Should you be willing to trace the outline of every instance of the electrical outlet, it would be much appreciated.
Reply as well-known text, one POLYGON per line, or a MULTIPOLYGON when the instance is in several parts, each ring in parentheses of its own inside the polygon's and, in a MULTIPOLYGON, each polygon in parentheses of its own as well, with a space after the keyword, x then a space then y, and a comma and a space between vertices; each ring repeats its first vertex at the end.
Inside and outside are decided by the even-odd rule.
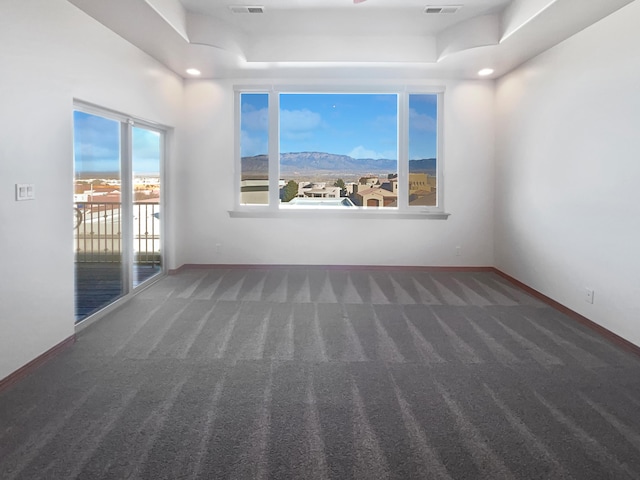
POLYGON ((588 303, 593 304, 594 302, 594 293, 593 289, 587 288, 585 290, 585 301, 588 303))
POLYGON ((456 256, 460 256, 461 254, 461 246, 456 246, 456 256))

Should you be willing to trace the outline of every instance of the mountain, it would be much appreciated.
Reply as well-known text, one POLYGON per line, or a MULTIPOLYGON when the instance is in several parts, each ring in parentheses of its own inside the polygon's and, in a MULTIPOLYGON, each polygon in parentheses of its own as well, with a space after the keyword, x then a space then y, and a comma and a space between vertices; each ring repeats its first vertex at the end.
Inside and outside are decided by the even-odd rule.
POLYGON ((437 170, 437 159, 432 158, 428 159, 410 160, 409 163, 409 172, 412 173, 427 173, 431 175, 435 175, 437 170))
MULTIPOLYGON (((350 172, 359 174, 370 173, 391 173, 397 171, 397 161, 386 159, 355 159, 346 155, 340 155, 321 152, 299 152, 281 154, 281 172, 285 174, 324 171, 339 172, 350 172)), ((242 157, 242 170, 244 174, 253 174, 266 173, 268 169, 268 158, 265 154, 251 157, 242 157)), ((436 159, 423 159, 421 160, 411 160, 409 167, 410 172, 436 172, 436 159)))
POLYGON ((241 158, 241 167, 243 174, 259 174, 268 172, 268 155, 256 155, 258 156, 246 157, 241 158))
POLYGON ((345 172, 391 172, 395 171, 397 162, 394 160, 382 159, 378 160, 370 159, 355 159, 346 155, 339 155, 320 152, 300 152, 298 153, 286 153, 282 154, 280 164, 283 172, 317 171, 319 170, 345 172))

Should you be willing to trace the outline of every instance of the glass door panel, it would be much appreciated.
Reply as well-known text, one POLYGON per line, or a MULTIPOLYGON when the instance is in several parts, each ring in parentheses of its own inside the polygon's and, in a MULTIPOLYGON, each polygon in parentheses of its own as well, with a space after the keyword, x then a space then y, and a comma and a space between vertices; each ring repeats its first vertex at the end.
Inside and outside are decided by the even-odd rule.
POLYGON ((76 323, 106 306, 125 293, 122 247, 121 154, 121 124, 117 121, 80 111, 74 111, 74 221, 75 281, 76 323))
POLYGON ((139 127, 132 127, 132 169, 133 243, 133 287, 162 272, 161 241, 161 163, 163 147, 163 135, 159 132, 139 127))

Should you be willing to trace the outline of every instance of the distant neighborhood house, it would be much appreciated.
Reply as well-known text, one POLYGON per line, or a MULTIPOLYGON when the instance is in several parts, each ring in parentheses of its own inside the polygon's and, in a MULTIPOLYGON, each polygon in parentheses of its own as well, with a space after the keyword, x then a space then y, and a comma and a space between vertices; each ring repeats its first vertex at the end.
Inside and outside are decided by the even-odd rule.
MULTIPOLYGON (((349 204, 361 207, 398 207, 398 173, 383 173, 379 170, 361 176, 355 181, 345 181, 353 178, 357 171, 344 172, 337 170, 334 178, 328 168, 332 158, 342 161, 346 158, 352 163, 359 162, 363 163, 361 172, 375 163, 370 160, 356 160, 346 157, 323 153, 305 152, 282 154, 281 163, 281 177, 278 183, 280 201, 288 203, 297 198, 312 200, 349 198, 349 204), (316 170, 306 166, 304 160, 309 160, 307 157, 328 163, 318 170, 319 165, 315 165, 316 170), (284 162, 285 157, 292 166, 284 162)), ((435 159, 413 160, 409 162, 409 171, 406 187, 402 188, 410 206, 437 206, 437 194, 436 159, 435 159)), ((242 157, 240 192, 240 203, 246 205, 269 205, 269 184, 267 164, 268 158, 265 154, 252 157, 242 157)), ((307 202, 295 201, 298 206, 309 205, 322 202, 307 202)), ((387 165, 391 172, 397 172, 397 166, 387 165)), ((329 201, 321 205, 328 205, 329 201)))

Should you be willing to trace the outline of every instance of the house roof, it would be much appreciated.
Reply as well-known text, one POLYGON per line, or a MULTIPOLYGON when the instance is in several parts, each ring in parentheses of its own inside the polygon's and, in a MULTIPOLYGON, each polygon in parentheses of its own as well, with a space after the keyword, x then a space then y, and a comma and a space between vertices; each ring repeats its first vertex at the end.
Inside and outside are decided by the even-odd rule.
POLYGON ((437 201, 437 197, 436 192, 432 192, 424 195, 412 196, 409 202, 411 206, 432 206, 436 205, 437 201))
POLYGON ((365 196, 374 194, 375 195, 379 195, 386 198, 393 197, 393 198, 397 197, 397 194, 388 190, 378 187, 373 187, 357 192, 357 195, 364 197, 365 196))

